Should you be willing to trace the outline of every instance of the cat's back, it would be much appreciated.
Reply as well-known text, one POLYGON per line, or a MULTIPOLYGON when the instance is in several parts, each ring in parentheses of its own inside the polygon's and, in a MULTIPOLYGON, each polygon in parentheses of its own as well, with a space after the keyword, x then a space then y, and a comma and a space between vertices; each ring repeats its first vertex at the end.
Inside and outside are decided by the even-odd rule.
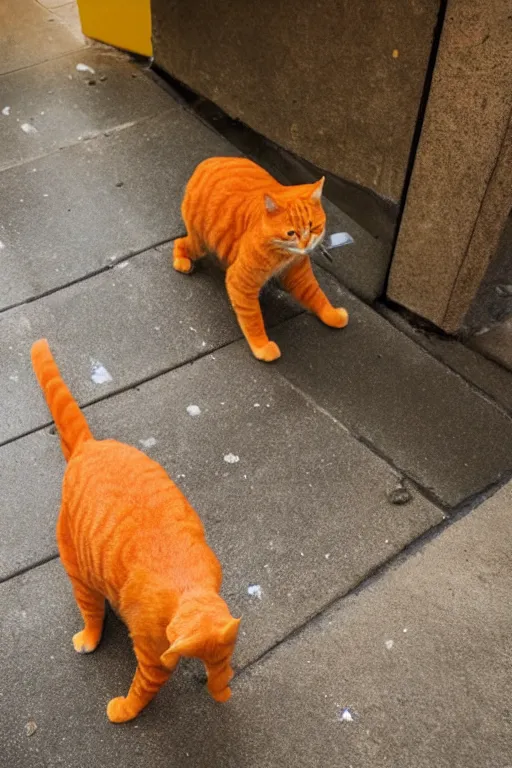
POLYGON ((113 524, 131 521, 135 527, 143 523, 146 529, 173 523, 186 518, 192 523, 202 525, 197 515, 188 503, 187 499, 173 482, 162 466, 134 447, 114 440, 91 441, 84 443, 83 448, 69 460, 63 483, 63 500, 71 517, 79 517, 84 523, 89 515, 96 521, 102 515, 113 524))
POLYGON ((187 187, 187 193, 197 195, 202 189, 216 196, 220 195, 239 198, 242 196, 249 197, 260 195, 262 191, 270 192, 276 187, 281 186, 268 172, 247 158, 219 157, 214 157, 201 162, 196 168, 187 187))

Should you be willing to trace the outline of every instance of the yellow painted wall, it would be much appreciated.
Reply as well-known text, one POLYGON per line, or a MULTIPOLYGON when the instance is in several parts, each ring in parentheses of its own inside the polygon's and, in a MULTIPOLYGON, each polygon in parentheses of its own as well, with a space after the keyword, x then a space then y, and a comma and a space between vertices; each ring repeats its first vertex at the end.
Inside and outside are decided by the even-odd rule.
POLYGON ((151 27, 151 13, 150 0, 77 0, 83 34, 87 36, 110 45, 132 52, 147 56, 152 56, 151 27))

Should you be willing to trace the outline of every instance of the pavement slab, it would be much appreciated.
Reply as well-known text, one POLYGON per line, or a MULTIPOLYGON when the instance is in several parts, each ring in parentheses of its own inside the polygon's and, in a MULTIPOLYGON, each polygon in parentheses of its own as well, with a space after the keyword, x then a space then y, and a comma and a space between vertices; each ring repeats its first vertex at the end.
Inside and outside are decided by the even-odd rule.
MULTIPOLYGON (((138 255, 106 271, 35 301, 0 314, 0 355, 3 363, 0 372, 0 444, 44 425, 50 421, 48 410, 41 399, 30 361, 30 349, 33 342, 43 336, 48 338, 65 379, 82 405, 141 382, 240 338, 241 333, 227 296, 222 271, 207 261, 201 263, 193 275, 178 274, 172 267, 172 244, 159 251, 151 250, 138 255), (100 362, 111 377, 110 381, 94 382, 93 366, 100 362)), ((272 284, 263 292, 262 303, 266 324, 270 327, 299 313, 301 309, 285 292, 272 284)), ((246 365, 252 365, 248 350, 246 365)))
POLYGON ((183 108, 170 100, 168 109, 160 115, 119 131, 113 131, 0 173, 0 232, 2 268, 2 281, 0 285, 0 310, 34 298, 106 267, 116 260, 174 238, 183 233, 180 209, 184 187, 195 166, 205 158, 217 154, 234 155, 235 150, 183 108))
POLYGON ((452 508, 510 475, 512 471, 512 419, 455 373, 448 369, 366 305, 356 300, 340 286, 333 284, 330 295, 338 305, 346 306, 351 314, 349 325, 341 332, 326 328, 310 316, 303 314, 275 331, 272 337, 280 344, 283 355, 276 365, 277 370, 382 455, 386 456, 398 469, 414 480, 446 508, 452 508))
POLYGON ((452 337, 438 335, 433 332, 426 332, 413 326, 400 314, 381 304, 378 311, 387 319, 435 357, 485 393, 512 416, 512 371, 506 369, 492 360, 488 359, 452 337))
POLYGON ((172 102, 167 94, 161 89, 124 55, 113 52, 89 48, 47 62, 0 77, 0 109, 10 108, 9 115, 0 115, 0 170, 31 160, 93 136, 102 131, 138 121, 166 110, 172 102), (77 71, 76 66, 82 64, 89 67, 94 71, 77 71), (29 124, 36 132, 26 133, 20 127, 29 124))
MULTIPOLYGON (((251 361, 243 340, 149 382, 84 409, 96 437, 113 437, 143 448, 164 466, 202 516, 211 542, 226 568, 226 595, 235 610, 254 612, 263 622, 247 647, 256 655, 362 578, 444 517, 441 511, 413 490, 413 501, 401 507, 389 503, 386 493, 397 481, 389 466, 306 400, 270 368, 251 361), (247 596, 250 584, 261 584, 263 600, 247 596), (190 404, 200 408, 199 416, 188 415, 190 404), (224 456, 237 456, 240 461, 228 464, 224 456)), ((54 530, 64 463, 58 449, 58 438, 47 428, 0 448, 0 464, 7 479, 4 488, 3 514, 0 520, 0 572, 2 579, 55 554, 54 530)))
MULTIPOLYGON (((363 589, 339 602, 335 607, 235 682, 235 712, 216 758, 220 764, 237 749, 240 731, 248 735, 238 766, 292 766, 351 765, 355 768, 485 768, 508 768, 512 756, 511 700, 512 694, 510 628, 512 622, 510 548, 512 537, 512 483, 425 546, 422 550, 363 589), (300 754, 299 763, 289 757, 300 754), (352 720, 342 718, 347 710, 352 720)), ((202 765, 200 748, 191 754, 192 764, 202 765)))
MULTIPOLYGON (((113 764, 139 766, 141 760, 157 768, 173 764, 202 768, 220 764, 234 768, 318 768, 325 765, 351 765, 358 768, 432 768, 507 767, 512 749, 509 703, 512 692, 510 673, 510 555, 512 488, 511 484, 470 515, 454 524, 408 559, 345 598, 251 665, 251 654, 245 655, 245 667, 233 681, 233 698, 225 705, 217 705, 206 696, 197 664, 185 663, 137 721, 122 727, 109 725, 103 710, 108 699, 127 690, 134 667, 126 631, 110 614, 100 648, 89 657, 75 655, 69 638, 79 625, 67 580, 58 561, 47 564, 0 586, 3 688, 0 706, 7 739, 3 758, 14 768, 84 764, 84 755, 99 768, 113 764)), ((238 652, 252 642, 250 631, 239 641, 238 652)), ((265 618, 250 615, 256 626, 265 618)))
POLYGON ((0 75, 33 65, 83 47, 84 43, 78 40, 67 27, 35 0, 2 0, 0 7, 0 29, 4 35, 0 49, 0 75))
POLYGON ((470 346, 478 352, 496 362, 502 366, 510 372, 512 372, 512 315, 489 330, 488 330, 472 337, 470 341, 470 346))

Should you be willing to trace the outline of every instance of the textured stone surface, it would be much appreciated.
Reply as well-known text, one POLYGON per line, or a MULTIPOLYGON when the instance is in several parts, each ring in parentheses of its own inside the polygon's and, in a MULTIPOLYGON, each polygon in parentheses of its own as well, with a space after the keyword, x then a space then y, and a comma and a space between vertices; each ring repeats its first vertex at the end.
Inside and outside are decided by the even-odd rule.
POLYGON ((394 0, 376 4, 337 4, 324 0, 302 7, 299 21, 295 2, 261 3, 256 7, 250 2, 222 4, 183 0, 171 3, 155 0, 152 4, 155 59, 158 64, 187 85, 221 106, 225 111, 271 139, 320 166, 396 200, 400 198, 439 5, 438 0, 417 0, 413 6, 394 0))
POLYGON ((79 41, 63 23, 34 0, 2 0, 0 7, 0 31, 8 30, 8 34, 3 37, 3 41, 0 47, 0 75, 39 63, 60 55, 83 47, 83 42, 79 41))
MULTIPOLYGON (((375 566, 402 549, 405 544, 442 519, 441 512, 415 492, 413 502, 401 508, 387 501, 388 486, 397 480, 387 465, 299 395, 270 367, 251 361, 243 341, 134 389, 86 408, 86 415, 97 438, 114 437, 140 447, 140 441, 152 438, 157 442, 147 452, 163 464, 201 514, 212 542, 227 570, 226 593, 238 611, 255 610, 265 621, 246 647, 257 654, 277 638, 316 611, 318 607, 360 581, 375 566), (248 600, 247 587, 255 582, 261 584, 265 598, 261 602, 248 600), (186 407, 192 404, 201 408, 200 416, 189 416, 186 407), (229 465, 223 458, 232 452, 240 461, 229 465)), ((61 483, 63 463, 58 454, 58 438, 46 430, 0 447, 0 465, 7 470, 0 535, 3 577, 54 553, 55 498, 61 483)))
POLYGON ((352 319, 345 330, 335 331, 324 327, 314 318, 303 314, 275 331, 273 337, 281 346, 283 355, 276 365, 279 371, 349 428, 419 483, 445 505, 451 508, 512 472, 512 420, 466 383, 366 306, 351 297, 335 284, 330 292, 333 298, 338 291, 337 304, 348 307, 352 319))
POLYGON ((495 0, 491 6, 484 0, 477 0, 469 5, 459 0, 450 1, 446 15, 422 132, 392 264, 388 289, 389 297, 450 333, 459 330, 497 245, 511 207, 510 170, 512 159, 512 126, 509 121, 512 102, 512 38, 509 0, 495 0))
POLYGON ((3 77, 1 85, 0 109, 10 105, 10 116, 0 115, 0 169, 36 158, 83 139, 87 139, 101 131, 134 122, 163 111, 173 104, 168 96, 123 55, 91 49, 86 49, 3 77), (19 127, 26 123, 32 124, 38 133, 26 134, 19 127), (76 71, 76 64, 85 64, 93 69, 95 73, 76 71))
MULTIPOLYGON (((33 342, 42 336, 48 338, 66 380, 81 404, 96 400, 191 360, 241 337, 241 333, 227 297, 223 273, 214 265, 203 262, 191 276, 179 274, 172 268, 172 245, 161 252, 147 251, 98 275, 0 315, 2 366, 0 370, 0 443, 48 423, 49 415, 31 368, 30 349, 33 342), (91 379, 93 362, 100 362, 112 377, 111 381, 98 384, 91 379)), ((266 290, 261 300, 268 327, 299 312, 300 308, 288 295, 275 286, 266 290)), ((251 366, 249 348, 246 363, 251 366)))
POLYGON ((184 187, 195 166, 206 157, 219 153, 234 154, 234 149, 170 99, 168 111, 159 116, 107 136, 103 135, 24 165, 6 170, 0 174, 0 218, 2 222, 2 281, 0 285, 0 308, 34 297, 110 264, 114 260, 178 236, 184 231, 179 210, 184 187))

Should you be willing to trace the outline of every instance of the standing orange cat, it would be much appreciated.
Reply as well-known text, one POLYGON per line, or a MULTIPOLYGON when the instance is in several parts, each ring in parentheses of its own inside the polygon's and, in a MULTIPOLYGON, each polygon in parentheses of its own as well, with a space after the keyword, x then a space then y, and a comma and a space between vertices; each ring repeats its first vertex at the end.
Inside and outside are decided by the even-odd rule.
POLYGON ((133 719, 148 704, 168 678, 182 656, 197 657, 205 663, 208 679, 208 690, 216 701, 226 701, 230 695, 229 681, 233 675, 230 662, 237 636, 239 620, 233 618, 219 593, 222 576, 221 566, 206 542, 203 527, 199 517, 160 465, 135 448, 113 440, 95 441, 78 406, 61 378, 46 340, 39 340, 32 348, 33 366, 60 435, 62 450, 68 463, 63 482, 62 502, 57 527, 57 538, 61 559, 71 581, 76 601, 84 621, 84 629, 73 636, 74 649, 80 653, 93 652, 101 639, 106 597, 128 626, 138 664, 128 695, 112 699, 107 706, 108 719, 118 723, 133 719))
POLYGON ((255 357, 266 362, 280 358, 279 346, 267 338, 259 302, 259 292, 271 276, 279 274, 284 287, 305 307, 314 313, 328 326, 342 328, 349 322, 346 309, 333 307, 321 289, 313 273, 309 255, 324 237, 326 217, 321 202, 324 178, 317 183, 295 186, 282 186, 264 170, 250 160, 237 158, 211 158, 198 165, 188 183, 182 205, 182 213, 188 235, 175 241, 173 266, 178 271, 187 273, 192 270, 193 262, 213 251, 227 267, 226 284, 228 295, 243 333, 255 357))

